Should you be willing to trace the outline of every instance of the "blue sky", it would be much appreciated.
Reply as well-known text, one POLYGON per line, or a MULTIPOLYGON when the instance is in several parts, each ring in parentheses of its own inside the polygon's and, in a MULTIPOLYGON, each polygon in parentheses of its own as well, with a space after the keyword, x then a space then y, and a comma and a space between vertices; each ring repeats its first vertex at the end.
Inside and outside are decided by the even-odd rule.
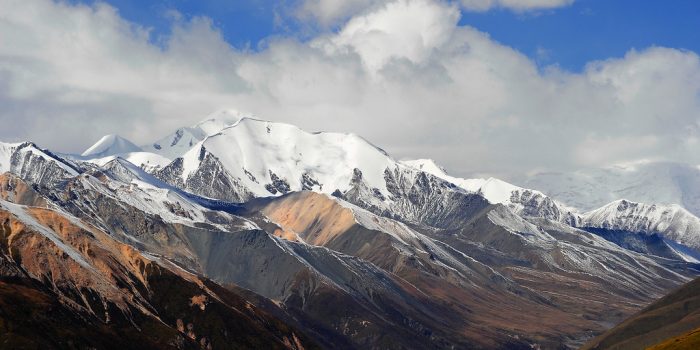
MULTIPOLYGON (((549 10, 542 10, 520 13, 505 9, 495 9, 484 12, 462 11, 461 25, 469 25, 490 34, 494 40, 516 49, 530 57, 540 65, 556 64, 568 70, 579 71, 590 61, 622 56, 630 49, 642 49, 652 46, 663 46, 700 52, 700 0, 578 0, 571 5, 549 10)), ((154 38, 168 34, 171 22, 167 14, 169 10, 175 10, 186 17, 199 16, 209 17, 231 45, 240 48, 249 47, 254 49, 269 36, 291 36, 303 38, 310 36, 309 26, 285 15, 295 5, 294 1, 275 1, 261 0, 239 1, 203 0, 169 0, 153 1, 131 0, 109 0, 105 2, 119 9, 121 16, 128 20, 154 29, 154 38)))
MULTIPOLYGON (((224 35, 227 41, 238 48, 244 47, 249 44, 254 46, 260 41, 269 36, 281 33, 282 29, 275 25, 275 10, 278 2, 253 0, 249 1, 176 0, 143 1, 139 0, 117 0, 113 1, 103 1, 113 6, 119 10, 121 17, 144 26, 153 28, 153 36, 168 35, 172 20, 169 14, 173 9, 188 18, 195 16, 205 16, 211 18, 214 24, 224 35)), ((86 1, 77 0, 73 2, 81 2, 91 4, 98 2, 90 0, 86 1)))
POLYGON ((496 40, 513 47, 542 63, 557 63, 567 69, 578 70, 589 61, 621 56, 631 48, 642 49, 652 46, 663 46, 700 52, 700 1, 692 0, 580 0, 570 6, 541 12, 537 14, 518 14, 505 10, 497 10, 485 13, 464 13, 460 24, 468 24, 488 33, 496 40), (543 57, 538 57, 538 48, 542 48, 547 54, 543 57))

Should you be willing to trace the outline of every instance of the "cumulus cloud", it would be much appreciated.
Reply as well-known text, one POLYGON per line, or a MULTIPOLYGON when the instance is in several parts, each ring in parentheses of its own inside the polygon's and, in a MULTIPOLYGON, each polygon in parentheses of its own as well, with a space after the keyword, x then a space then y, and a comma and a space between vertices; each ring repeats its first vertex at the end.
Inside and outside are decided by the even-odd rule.
MULTIPOLYGON (((405 59, 415 64, 420 64, 425 61, 434 50, 444 45, 455 29, 460 14, 456 7, 433 2, 429 0, 398 0, 384 6, 371 13, 353 18, 346 24, 338 34, 331 36, 325 46, 329 51, 348 49, 357 53, 370 70, 375 71, 385 66, 390 59, 405 59)), ((315 45, 322 45, 324 40, 317 40, 315 45)))
POLYGON ((147 29, 123 20, 114 9, 106 5, 85 6, 51 2, 0 0, 0 123, 0 140, 30 139, 59 151, 80 151, 103 134, 117 132, 138 143, 146 143, 163 136, 179 126, 191 124, 219 108, 233 108, 248 111, 266 119, 294 123, 305 129, 357 132, 398 157, 432 157, 456 174, 523 172, 532 169, 559 169, 649 158, 673 159, 699 163, 700 156, 695 150, 700 132, 700 58, 693 52, 657 47, 628 52, 625 56, 591 63, 579 74, 552 67, 542 69, 522 53, 492 40, 487 34, 470 27, 458 26, 459 12, 454 4, 425 0, 400 0, 379 4, 351 18, 337 30, 306 41, 284 38, 270 39, 265 49, 253 53, 232 48, 207 18, 175 19, 171 36, 155 39, 147 29))

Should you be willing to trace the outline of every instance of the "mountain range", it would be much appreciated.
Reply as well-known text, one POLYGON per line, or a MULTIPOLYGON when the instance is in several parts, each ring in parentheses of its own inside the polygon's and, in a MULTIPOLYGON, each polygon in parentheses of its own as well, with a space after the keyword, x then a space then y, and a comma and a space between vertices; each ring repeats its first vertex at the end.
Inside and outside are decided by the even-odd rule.
POLYGON ((331 348, 352 349, 573 348, 581 345, 700 273, 700 208, 693 166, 643 162, 630 169, 529 176, 516 185, 497 179, 466 179, 451 176, 432 160, 398 160, 360 136, 354 134, 304 131, 293 125, 260 120, 235 111, 222 111, 142 147, 116 135, 108 135, 79 155, 52 152, 29 142, 0 145, 0 214, 3 218, 0 252, 0 334, 8 347, 77 348, 331 348), (32 326, 46 330, 39 335, 28 331, 32 326))

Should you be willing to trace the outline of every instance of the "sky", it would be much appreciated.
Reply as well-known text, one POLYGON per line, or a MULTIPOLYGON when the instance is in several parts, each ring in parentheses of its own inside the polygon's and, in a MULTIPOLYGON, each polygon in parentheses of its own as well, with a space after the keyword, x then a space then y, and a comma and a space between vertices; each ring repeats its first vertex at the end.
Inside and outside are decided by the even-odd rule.
POLYGON ((291 123, 309 131, 326 130, 358 133, 398 158, 432 158, 456 175, 504 175, 602 166, 645 159, 700 163, 700 2, 688 0, 644 1, 618 0, 329 0, 245 1, 175 0, 153 1, 121 0, 102 1, 0 0, 0 141, 31 140, 54 151, 79 153, 106 133, 117 133, 139 144, 147 144, 221 109, 236 109, 268 120, 291 123))

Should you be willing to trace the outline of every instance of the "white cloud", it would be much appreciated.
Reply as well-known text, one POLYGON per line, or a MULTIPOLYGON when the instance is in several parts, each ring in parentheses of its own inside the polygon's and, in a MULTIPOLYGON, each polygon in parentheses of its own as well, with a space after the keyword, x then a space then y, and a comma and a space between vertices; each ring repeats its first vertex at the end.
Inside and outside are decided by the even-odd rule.
MULTIPOLYGON (((367 12, 368 9, 373 10, 378 7, 392 2, 394 0, 302 0, 294 12, 294 14, 298 19, 307 20, 314 20, 322 26, 327 27, 341 22, 353 16, 367 12)), ((462 9, 469 11, 482 12, 498 8, 506 9, 517 12, 524 12, 551 9, 568 6, 574 3, 575 0, 459 0, 458 3, 462 9)))
POLYGON ((330 26, 368 9, 374 6, 384 4, 388 0, 303 0, 295 12, 296 17, 303 20, 313 19, 323 26, 330 26))
POLYGON ((461 0, 462 7, 466 10, 473 11, 485 11, 497 8, 504 8, 519 12, 557 8, 571 5, 576 0, 461 0))
MULTIPOLYGON (((325 46, 332 51, 339 49, 347 48, 359 54, 365 64, 373 71, 382 67, 391 59, 406 59, 413 63, 418 64, 423 63, 435 49, 442 46, 451 36, 459 19, 459 12, 456 7, 438 3, 428 0, 398 0, 384 6, 369 14, 358 16, 350 20, 337 35, 333 36, 325 46)), ((323 45, 324 40, 319 40, 314 45, 323 45)))
POLYGON ((550 67, 542 71, 529 58, 471 27, 457 27, 458 15, 454 6, 428 0, 403 0, 377 6, 351 19, 341 29, 306 42, 289 39, 272 39, 261 52, 239 51, 229 46, 207 18, 175 21, 172 37, 153 39, 147 29, 123 21, 115 10, 106 5, 76 6, 43 1, 0 1, 0 139, 30 139, 59 151, 79 151, 104 133, 117 132, 141 144, 159 138, 179 126, 192 124, 207 114, 221 108, 235 108, 252 112, 263 118, 294 123, 309 130, 334 130, 360 133, 398 157, 433 157, 455 173, 526 171, 530 169, 563 168, 647 158, 660 158, 700 162, 700 153, 694 151, 700 134, 700 58, 693 52, 664 48, 631 51, 623 57, 590 63, 581 74, 550 67))
MULTIPOLYGON (((38 137, 52 146, 65 142, 71 150, 79 140, 72 135, 77 127, 104 133, 110 128, 130 125, 134 126, 133 136, 140 138, 149 135, 150 119, 157 115, 162 119, 160 124, 171 128, 190 120, 183 113, 198 114, 204 108, 211 108, 221 103, 226 95, 243 91, 247 84, 236 76, 238 53, 228 46, 207 18, 195 18, 188 22, 175 22, 172 36, 160 47, 150 42, 148 29, 130 23, 120 18, 115 9, 100 2, 93 6, 76 6, 48 1, 25 1, 1 0, 0 5, 0 77, 0 89, 5 107, 1 119, 25 118, 26 123, 36 123, 35 133, 26 136, 38 137), (178 103, 184 95, 189 102, 178 103)), ((16 134, 11 128, 4 130, 8 138, 16 134)), ((4 123, 11 126, 18 123, 4 123)))

